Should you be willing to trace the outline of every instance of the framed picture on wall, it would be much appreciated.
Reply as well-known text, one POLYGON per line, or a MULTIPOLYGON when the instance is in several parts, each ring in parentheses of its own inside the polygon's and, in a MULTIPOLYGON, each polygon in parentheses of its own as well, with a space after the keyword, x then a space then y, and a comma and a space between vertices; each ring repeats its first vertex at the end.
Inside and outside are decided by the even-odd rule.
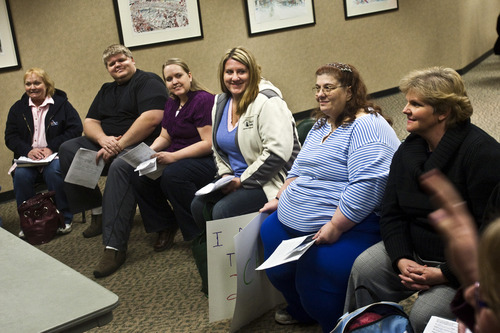
POLYGON ((368 15, 386 11, 397 10, 398 8, 398 0, 344 0, 345 18, 347 19, 363 15, 368 15))
POLYGON ((282 29, 288 29, 300 26, 315 25, 315 17, 313 0, 245 0, 247 12, 247 18, 249 33, 250 36, 282 29))
POLYGON ((9 4, 7 0, 0 0, 0 70, 9 70, 16 69, 21 67, 17 47, 14 31, 11 18, 9 4))
POLYGON ((120 37, 121 42, 126 46, 131 48, 153 44, 170 42, 194 38, 201 38, 203 37, 198 0, 179 0, 159 1, 137 0, 114 0, 115 9, 120 37))

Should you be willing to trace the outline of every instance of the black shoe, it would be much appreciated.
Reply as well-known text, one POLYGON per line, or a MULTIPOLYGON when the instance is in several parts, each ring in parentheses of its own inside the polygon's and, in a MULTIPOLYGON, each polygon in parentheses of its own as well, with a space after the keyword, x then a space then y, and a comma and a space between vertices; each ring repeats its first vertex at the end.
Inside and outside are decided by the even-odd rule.
POLYGON ((154 251, 159 252, 166 250, 170 248, 174 245, 174 240, 177 230, 177 228, 176 228, 172 230, 165 230, 158 233, 158 238, 156 242, 153 247, 154 247, 154 251))
POLYGON ((90 226, 88 226, 86 230, 84 230, 82 234, 86 238, 91 238, 99 235, 102 234, 102 214, 98 215, 91 215, 91 222, 90 226))

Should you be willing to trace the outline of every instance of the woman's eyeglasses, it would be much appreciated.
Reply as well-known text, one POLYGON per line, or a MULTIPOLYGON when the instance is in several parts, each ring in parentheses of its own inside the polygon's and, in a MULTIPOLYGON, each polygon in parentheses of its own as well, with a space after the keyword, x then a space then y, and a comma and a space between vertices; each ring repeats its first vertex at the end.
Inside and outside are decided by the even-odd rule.
POLYGON ((327 85, 322 87, 318 86, 314 86, 312 89, 312 90, 315 94, 319 94, 322 90, 325 94, 329 94, 336 89, 342 87, 345 87, 341 85, 339 86, 327 85))

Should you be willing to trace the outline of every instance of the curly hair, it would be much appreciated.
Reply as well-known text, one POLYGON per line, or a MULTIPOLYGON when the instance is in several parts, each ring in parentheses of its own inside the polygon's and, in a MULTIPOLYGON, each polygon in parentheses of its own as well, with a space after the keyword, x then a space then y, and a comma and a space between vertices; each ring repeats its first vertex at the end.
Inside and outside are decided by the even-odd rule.
MULTIPOLYGON (((358 70, 353 65, 337 62, 326 64, 317 69, 316 76, 325 75, 329 75, 333 77, 339 82, 341 86, 350 87, 353 96, 347 101, 344 110, 333 121, 337 127, 353 122, 356 118, 357 114, 361 108, 367 113, 377 114, 383 117, 392 126, 392 120, 384 115, 380 107, 371 101, 364 83, 361 78, 358 70)), ((325 125, 329 118, 330 117, 326 115, 318 108, 312 115, 319 121, 316 126, 320 128, 325 125)))

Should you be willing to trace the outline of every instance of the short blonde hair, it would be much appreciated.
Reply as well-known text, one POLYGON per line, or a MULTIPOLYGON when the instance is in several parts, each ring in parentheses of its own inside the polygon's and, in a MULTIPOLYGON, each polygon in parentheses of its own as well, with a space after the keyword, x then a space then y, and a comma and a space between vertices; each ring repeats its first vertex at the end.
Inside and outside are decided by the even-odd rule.
POLYGON ((425 69, 412 71, 401 80, 399 87, 404 94, 410 92, 414 93, 426 103, 432 106, 436 114, 444 114, 449 110, 451 110, 446 120, 446 125, 448 129, 456 124, 464 121, 470 118, 473 112, 471 103, 467 95, 464 83, 460 75, 454 70, 450 68, 438 67, 432 67, 425 69))
POLYGON ((51 97, 54 95, 55 91, 55 85, 54 81, 50 78, 48 74, 44 69, 35 67, 27 70, 24 75, 23 79, 23 83, 25 83, 26 79, 29 75, 34 74, 40 77, 44 83, 46 87, 46 95, 45 97, 49 96, 51 97))
POLYGON ((112 44, 105 49, 103 53, 102 58, 103 61, 105 66, 107 67, 107 61, 113 56, 118 54, 122 54, 129 58, 133 58, 131 51, 126 47, 120 44, 112 44))

